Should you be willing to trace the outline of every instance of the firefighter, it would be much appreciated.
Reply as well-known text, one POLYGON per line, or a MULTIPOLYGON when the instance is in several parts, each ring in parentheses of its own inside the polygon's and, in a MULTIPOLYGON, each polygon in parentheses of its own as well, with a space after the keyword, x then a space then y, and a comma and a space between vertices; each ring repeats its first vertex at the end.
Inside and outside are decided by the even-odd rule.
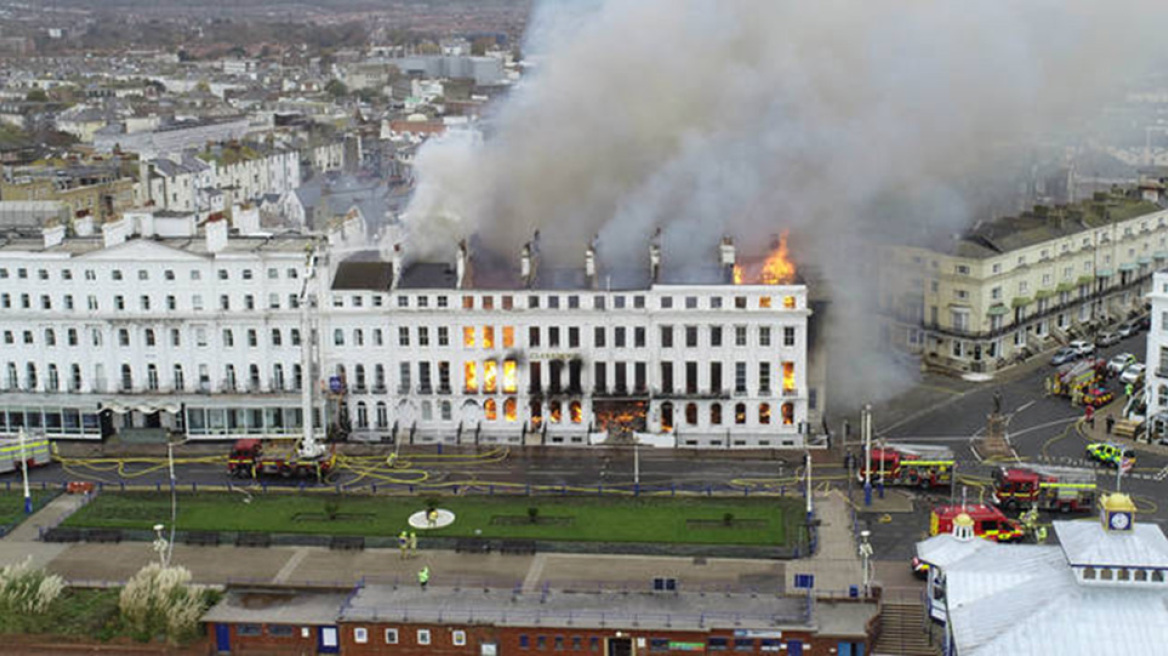
POLYGON ((427 564, 422 569, 418 571, 417 578, 420 586, 422 590, 426 590, 430 575, 430 570, 427 564))
POLYGON ((1134 388, 1133 384, 1127 383, 1125 387, 1125 393, 1127 398, 1129 399, 1133 396, 1134 388))
POLYGON ((1038 526, 1035 532, 1035 540, 1037 544, 1043 544, 1047 537, 1047 528, 1044 526, 1038 526))
POLYGON ((398 537, 399 546, 401 554, 401 559, 406 559, 408 555, 408 551, 409 541, 407 533, 404 529, 398 537))
POLYGON ((411 557, 416 556, 417 550, 417 538, 416 531, 411 531, 409 534, 408 541, 409 549, 411 557))

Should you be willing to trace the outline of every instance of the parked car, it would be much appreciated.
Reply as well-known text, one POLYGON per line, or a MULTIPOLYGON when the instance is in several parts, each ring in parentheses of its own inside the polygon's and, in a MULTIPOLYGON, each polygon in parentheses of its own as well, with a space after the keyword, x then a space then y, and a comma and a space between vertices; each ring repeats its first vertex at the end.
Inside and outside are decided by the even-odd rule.
POLYGON ((1150 314, 1144 315, 1138 319, 1138 325, 1140 330, 1146 331, 1150 330, 1150 314))
POLYGON ((1136 358, 1133 354, 1127 353, 1121 353, 1114 356, 1108 361, 1107 368, 1108 372, 1114 375, 1120 375, 1128 366, 1137 362, 1136 358))
POLYGON ((1098 335, 1095 340, 1096 347, 1108 347, 1117 344, 1121 338, 1117 332, 1110 331, 1112 332, 1105 332, 1098 335))
POLYGON ((1091 443, 1086 448, 1086 454, 1089 458, 1109 466, 1118 467, 1120 463, 1121 459, 1127 459, 1132 461, 1133 465, 1136 457, 1134 451, 1117 444, 1111 443, 1091 443))
POLYGON ((1118 327, 1118 332, 1122 338, 1127 338, 1136 335, 1139 331, 1139 321, 1129 321, 1122 324, 1118 327))
POLYGON ((1050 361, 1051 366, 1058 366, 1074 360, 1078 357, 1078 353, 1074 350, 1068 347, 1064 347, 1057 350, 1053 355, 1050 361))
POLYGON ((1147 366, 1139 362, 1133 363, 1126 367, 1120 375, 1120 381, 1125 384, 1136 384, 1142 379, 1147 366))
POLYGON ((1068 347, 1076 352, 1077 355, 1081 356, 1085 356, 1093 354, 1095 350, 1095 345, 1088 341, 1082 340, 1076 340, 1069 343, 1068 347))

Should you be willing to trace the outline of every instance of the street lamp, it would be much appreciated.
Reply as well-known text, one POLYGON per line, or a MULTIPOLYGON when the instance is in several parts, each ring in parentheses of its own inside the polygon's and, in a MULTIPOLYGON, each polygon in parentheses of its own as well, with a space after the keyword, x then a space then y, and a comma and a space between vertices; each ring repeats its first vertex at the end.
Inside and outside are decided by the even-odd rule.
POLYGON ((871 563, 870 559, 873 552, 872 547, 869 541, 870 531, 866 529, 860 532, 861 542, 859 549, 859 553, 862 563, 862 582, 865 599, 870 596, 871 571, 871 563))
POLYGON ((864 480, 864 498, 865 506, 871 506, 872 500, 871 473, 871 404, 866 404, 863 409, 861 417, 861 428, 863 433, 865 457, 864 480))
POLYGON ((33 505, 31 499, 30 489, 28 477, 28 471, 26 451, 26 434, 25 429, 21 427, 18 433, 23 485, 24 507, 24 511, 26 515, 30 515, 33 511, 33 505))
POLYGON ((165 570, 168 566, 170 557, 170 551, 172 542, 167 540, 163 533, 165 525, 160 523, 154 525, 153 528, 156 537, 152 544, 154 549, 158 555, 160 564, 165 570))

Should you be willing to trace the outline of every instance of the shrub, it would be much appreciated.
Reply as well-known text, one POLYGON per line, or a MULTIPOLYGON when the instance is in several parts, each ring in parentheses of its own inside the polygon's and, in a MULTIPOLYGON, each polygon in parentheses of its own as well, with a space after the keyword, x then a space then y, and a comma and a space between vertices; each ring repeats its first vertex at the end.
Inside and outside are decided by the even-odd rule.
POLYGON ((179 644, 195 638, 199 631, 199 620, 209 599, 203 587, 190 584, 191 574, 186 568, 176 566, 164 568, 159 563, 152 563, 145 566, 129 580, 119 596, 119 608, 127 628, 134 638, 144 642, 163 635, 170 643, 179 644))
POLYGON ((731 512, 727 512, 723 514, 722 520, 725 526, 729 527, 732 526, 735 519, 735 514, 731 512))
POLYGON ((60 576, 48 574, 43 568, 33 568, 31 556, 20 563, 3 567, 0 571, 0 614, 39 615, 45 613, 65 588, 64 580, 60 576))
POLYGON ((534 524, 538 522, 539 511, 539 507, 527 507, 527 513, 530 523, 534 524))
POLYGON ((329 499, 324 502, 324 513, 330 521, 337 519, 340 509, 340 501, 337 499, 329 499))

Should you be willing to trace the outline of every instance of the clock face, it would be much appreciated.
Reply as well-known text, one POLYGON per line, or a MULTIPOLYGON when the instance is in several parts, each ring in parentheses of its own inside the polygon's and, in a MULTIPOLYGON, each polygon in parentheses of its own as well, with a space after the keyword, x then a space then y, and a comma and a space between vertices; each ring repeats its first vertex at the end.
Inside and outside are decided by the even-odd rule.
POLYGON ((1129 526, 1130 519, 1127 513, 1121 513, 1117 512, 1112 514, 1110 518, 1110 525, 1112 529, 1119 530, 1124 530, 1129 526))

